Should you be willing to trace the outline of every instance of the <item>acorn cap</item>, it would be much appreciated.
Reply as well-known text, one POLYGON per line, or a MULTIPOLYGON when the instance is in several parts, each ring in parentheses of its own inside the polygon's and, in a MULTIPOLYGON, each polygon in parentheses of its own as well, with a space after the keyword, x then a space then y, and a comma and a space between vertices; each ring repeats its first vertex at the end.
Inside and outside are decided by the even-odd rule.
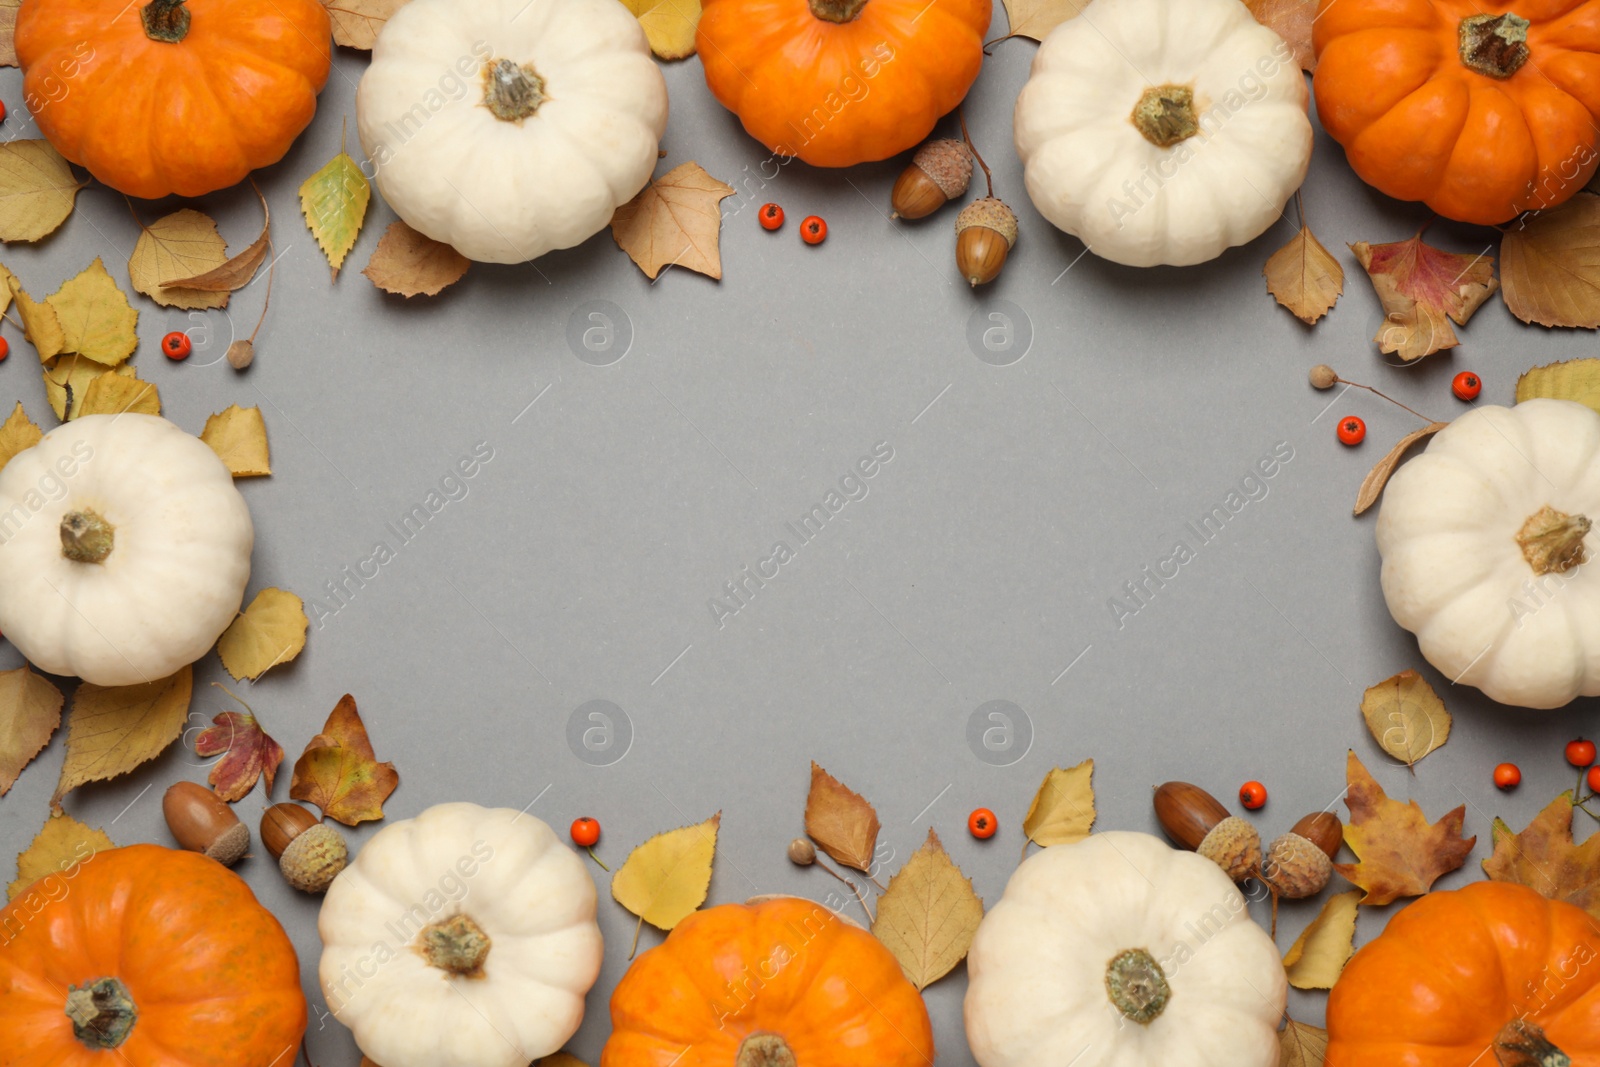
POLYGON ((1018 223, 1014 212, 997 197, 986 197, 976 200, 962 209, 956 220, 956 232, 958 236, 965 230, 977 225, 996 231, 1005 239, 1008 248, 1014 247, 1018 234, 1018 223))
POLYGON ((1298 833, 1290 832, 1280 836, 1271 843, 1262 864, 1263 879, 1285 899, 1299 899, 1315 895, 1325 888, 1332 875, 1332 863, 1322 847, 1298 833))
POLYGON ((951 139, 935 139, 925 142, 915 153, 911 162, 924 172, 939 188, 948 200, 966 193, 974 166, 970 153, 963 141, 951 139))
POLYGON ((1254 826, 1236 816, 1229 816, 1213 828, 1201 843, 1196 852, 1216 863, 1237 883, 1259 872, 1262 856, 1260 838, 1254 826))
POLYGON ((247 827, 241 822, 236 822, 222 832, 202 853, 226 866, 231 866, 243 858, 248 850, 251 840, 251 836, 247 827))
POLYGON ((348 857, 347 845, 342 835, 327 824, 319 822, 300 833, 286 847, 280 859, 280 869, 285 879, 293 888, 309 893, 323 893, 346 865, 348 857))

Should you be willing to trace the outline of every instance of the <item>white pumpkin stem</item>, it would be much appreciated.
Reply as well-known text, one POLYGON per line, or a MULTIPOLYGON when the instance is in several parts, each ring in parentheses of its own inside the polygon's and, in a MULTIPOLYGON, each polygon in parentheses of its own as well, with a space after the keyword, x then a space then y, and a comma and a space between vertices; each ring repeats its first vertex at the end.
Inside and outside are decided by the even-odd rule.
POLYGON ((484 104, 496 118, 506 122, 519 123, 535 114, 545 100, 544 81, 529 64, 519 65, 508 59, 500 59, 487 64, 484 73, 485 87, 484 104))
POLYGON ((78 986, 70 986, 65 1005, 65 1013, 71 1020, 74 1036, 90 1049, 116 1049, 127 1039, 137 1019, 138 1012, 129 992, 117 978, 106 977, 78 986))
POLYGON ((1518 1018, 1510 1021, 1497 1035, 1494 1045, 1496 1060, 1503 1067, 1570 1067, 1572 1062, 1570 1057, 1548 1040, 1543 1031, 1537 1024, 1524 1018, 1518 1018))
POLYGON ((483 967, 492 945, 491 939, 474 920, 465 915, 457 915, 449 919, 429 925, 420 932, 416 947, 428 964, 459 977, 478 978, 483 976, 483 967))
POLYGON ((1569 515, 1546 505, 1526 520, 1516 537, 1524 557, 1537 575, 1568 572, 1586 562, 1585 539, 1592 527, 1592 521, 1584 515, 1569 515))
POLYGON ((1131 120, 1146 140, 1159 147, 1168 148, 1196 135, 1199 130, 1191 86, 1167 84, 1146 89, 1133 110, 1131 120))
POLYGON ((1107 966, 1105 982, 1109 1000, 1125 1018, 1142 1025, 1147 1025, 1161 1015, 1171 998, 1171 989, 1161 966, 1145 948, 1128 949, 1114 957, 1107 966))
POLYGON ((87 508, 66 513, 60 524, 60 534, 63 556, 75 562, 95 564, 103 563, 113 550, 115 538, 115 528, 94 510, 87 508))
POLYGON ((736 1056, 735 1067, 797 1067, 796 1058, 791 1047, 781 1035, 770 1032, 757 1032, 749 1035, 741 1044, 736 1056))
POLYGON ((1513 13, 1508 12, 1498 15, 1478 14, 1462 19, 1458 27, 1459 54, 1464 65, 1475 72, 1497 79, 1508 79, 1525 64, 1532 53, 1525 39, 1531 22, 1513 13))

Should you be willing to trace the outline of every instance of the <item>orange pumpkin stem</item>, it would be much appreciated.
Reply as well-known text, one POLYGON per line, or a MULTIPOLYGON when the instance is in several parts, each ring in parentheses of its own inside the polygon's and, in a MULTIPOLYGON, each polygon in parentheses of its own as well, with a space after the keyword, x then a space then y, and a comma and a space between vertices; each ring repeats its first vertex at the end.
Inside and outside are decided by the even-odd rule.
POLYGON ((432 924, 420 932, 416 948, 429 964, 458 977, 474 978, 483 977, 483 966, 492 945, 491 939, 474 920, 465 915, 458 915, 446 920, 432 924))
POLYGON ((1464 65, 1477 72, 1496 79, 1510 78, 1532 55, 1526 40, 1529 20, 1508 12, 1498 15, 1477 14, 1461 20, 1458 30, 1460 55, 1464 65))
POLYGON ((91 508, 68 512, 59 524, 63 556, 75 562, 96 564, 103 563, 113 550, 115 530, 112 525, 91 508))
POLYGON ((745 1038, 737 1052, 735 1067, 796 1067, 797 1061, 792 1049, 782 1036, 772 1032, 756 1032, 745 1038))
POLYGON ((152 40, 167 43, 177 43, 182 41, 190 28, 191 14, 183 5, 184 0, 151 0, 141 10, 141 17, 146 35, 152 40))
POLYGON ((1572 1061, 1569 1056, 1547 1039, 1542 1029, 1536 1024, 1524 1018, 1517 1018, 1508 1023, 1496 1037, 1494 1048, 1499 1067, 1570 1067, 1572 1061))
POLYGON ((868 0, 809 0, 809 6, 813 15, 819 19, 841 24, 851 22, 859 16, 868 0))
POLYGON ((1148 88, 1141 96, 1132 113, 1131 120, 1146 140, 1159 147, 1168 148, 1195 135, 1199 129, 1193 98, 1193 89, 1188 86, 1167 84, 1148 88))
POLYGON ((1592 527, 1592 521, 1584 515, 1569 515, 1546 505, 1528 518, 1516 536, 1524 557, 1536 574, 1565 573, 1586 562, 1585 539, 1592 527))
POLYGON ((78 987, 70 985, 64 1011, 72 1023, 74 1036, 90 1049, 116 1049, 127 1039, 137 1019, 137 1009, 127 989, 116 977, 105 977, 78 987))

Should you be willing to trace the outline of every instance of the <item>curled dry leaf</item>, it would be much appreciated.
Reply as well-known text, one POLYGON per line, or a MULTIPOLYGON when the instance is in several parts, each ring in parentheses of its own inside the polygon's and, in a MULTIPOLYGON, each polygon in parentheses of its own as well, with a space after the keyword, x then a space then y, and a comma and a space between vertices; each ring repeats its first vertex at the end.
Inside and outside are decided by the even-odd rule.
POLYGON ((703 822, 658 834, 634 849, 612 878, 611 891, 615 900, 629 911, 659 929, 670 930, 703 904, 708 894, 721 816, 720 812, 703 822))
POLYGON ((696 53, 696 30, 701 14, 701 0, 622 0, 623 4, 637 17, 654 54, 663 60, 679 60, 696 53))
POLYGON ((37 241, 55 231, 73 211, 76 193, 84 185, 74 177, 67 162, 47 141, 40 139, 20 139, 0 143, 0 242, 37 241))
POLYGON ((230 407, 209 417, 199 438, 212 448, 223 461, 235 478, 271 475, 270 454, 264 421, 259 407, 245 408, 230 404, 230 407))
POLYGON ((399 777, 392 763, 376 761, 374 751, 352 695, 345 694, 331 712, 321 732, 311 740, 293 768, 290 789, 291 798, 315 805, 328 817, 350 826, 383 818, 382 804, 399 785, 399 777))
POLYGON ((920 990, 950 972, 965 956, 985 911, 969 880, 947 854, 932 827, 925 842, 892 878, 879 901, 871 931, 897 959, 908 979, 920 990))
POLYGON ((103 373, 89 381, 77 406, 75 417, 98 414, 121 414, 129 412, 154 415, 162 413, 159 395, 156 385, 140 380, 132 369, 126 374, 115 371, 103 373))
POLYGON ((388 227, 363 272, 377 287, 387 292, 409 298, 418 295, 435 295, 464 276, 472 262, 451 246, 428 238, 397 219, 388 227))
POLYGON ((25 337, 35 348, 42 364, 66 350, 65 336, 55 310, 51 303, 32 300, 13 275, 8 280, 22 323, 25 337))
POLYGON ((1328 1040, 1327 1030, 1288 1019, 1284 1030, 1280 1032, 1280 1067, 1324 1067, 1328 1040))
POLYGON ((1269 258, 1263 269, 1268 291, 1280 304, 1305 323, 1314 324, 1332 308, 1341 294, 1344 282, 1344 273, 1338 262, 1315 237, 1307 226, 1302 225, 1297 234, 1269 258))
POLYGON ((1445 422, 1434 422, 1403 437, 1369 472, 1361 484, 1353 514, 1359 516, 1379 500, 1387 482, 1406 454, 1417 443, 1450 425, 1445 422))
POLYGON ((261 590, 246 609, 231 623, 218 640, 217 649, 224 666, 236 680, 255 680, 273 666, 294 660, 305 647, 308 622, 302 599, 282 589, 266 588, 261 590))
POLYGON ((134 368, 129 362, 113 368, 74 354, 55 357, 44 364, 43 375, 47 399, 58 419, 64 421, 82 414, 83 404, 89 384, 103 375, 112 373, 129 377, 137 375, 134 368), (69 390, 71 403, 68 408, 69 390))
POLYGON ((1493 853, 1482 864, 1486 876, 1492 880, 1525 885, 1552 899, 1562 900, 1582 908, 1600 920, 1600 834, 1592 834, 1580 845, 1575 845, 1572 834, 1573 796, 1569 791, 1558 796, 1520 833, 1514 833, 1503 820, 1495 818, 1492 831, 1493 853))
MULTIPOLYGON (((76 875, 78 866, 95 854, 116 847, 102 829, 94 829, 57 810, 49 816, 40 832, 18 857, 17 864, 18 877, 9 885, 8 900, 16 900, 37 883, 54 875, 67 880, 76 875)), ((46 899, 60 899, 62 886, 47 886, 46 899)))
POLYGON ((37 444, 42 437, 42 432, 27 416, 19 400, 12 413, 0 427, 0 471, 17 454, 37 444))
POLYGON ((252 712, 221 712, 212 719, 214 725, 201 731, 195 739, 195 753, 204 758, 221 757, 211 768, 208 779, 218 797, 227 802, 235 802, 248 794, 259 779, 265 778, 265 792, 270 797, 275 781, 276 773, 284 757, 284 751, 278 743, 264 732, 252 712))
POLYGON ((1008 36, 1025 37, 1041 42, 1056 26, 1077 16, 1090 0, 1003 0, 1008 18, 1008 36))
POLYGON ((386 21, 405 4, 408 0, 322 0, 332 23, 333 38, 336 44, 360 50, 370 50, 374 45, 378 35, 386 21))
POLYGON ((615 243, 653 280, 665 267, 678 266, 718 279, 722 276, 719 245, 721 218, 719 202, 734 193, 734 188, 710 176, 698 163, 688 161, 653 181, 632 200, 617 209, 610 224, 615 243))
POLYGON ((1369 275, 1387 317, 1374 339, 1383 353, 1396 353, 1406 363, 1460 343, 1449 322, 1464 326, 1473 314, 1501 285, 1494 275, 1492 258, 1482 253, 1475 255, 1445 252, 1422 243, 1420 233, 1405 241, 1374 245, 1361 241, 1349 246, 1369 275))
POLYGON ((880 825, 876 811, 868 801, 844 785, 813 761, 811 765, 811 782, 805 810, 805 831, 826 854, 841 864, 870 874, 880 825))
POLYGON ((59 726, 64 699, 59 689, 47 679, 32 671, 26 664, 13 670, 0 672, 0 796, 4 796, 14 784, 21 772, 44 747, 59 726))
POLYGON ((1047 773, 1031 803, 1022 827, 1027 838, 1042 846, 1071 843, 1086 838, 1090 833, 1096 816, 1095 801, 1092 784, 1093 760, 1088 759, 1071 768, 1054 768, 1047 773))
POLYGON ((1312 28, 1316 18, 1318 6, 1317 0, 1246 0, 1246 4, 1257 21, 1278 33, 1290 47, 1301 69, 1309 73, 1314 71, 1317 62, 1312 42, 1312 28))
POLYGON ((1572 400, 1600 411, 1600 358, 1583 358, 1532 368, 1518 378, 1515 397, 1517 404, 1532 398, 1545 397, 1572 400))
POLYGON ((257 238, 241 252, 230 258, 223 259, 218 264, 199 272, 187 272, 181 275, 165 274, 164 287, 207 292, 229 292, 240 289, 249 284, 268 255, 270 248, 270 208, 265 198, 257 187, 256 192, 263 211, 263 226, 257 238))
POLYGON ((1327 900, 1318 915, 1302 932, 1284 956, 1283 961, 1289 983, 1300 990, 1330 989, 1353 954, 1358 901, 1362 894, 1360 890, 1352 890, 1333 895, 1327 900))
POLYGON ((97 257, 89 267, 62 285, 47 301, 54 310, 62 331, 64 351, 76 353, 109 366, 119 365, 134 353, 138 346, 137 329, 138 314, 97 257))
POLYGON ((1450 735, 1452 717, 1428 682, 1413 670, 1406 670, 1367 689, 1361 702, 1361 714, 1382 750, 1410 767, 1445 743, 1450 735))
POLYGON ((129 275, 133 288, 161 305, 186 309, 215 309, 227 307, 228 292, 213 292, 191 287, 169 286, 166 281, 209 272, 227 262, 226 245, 213 219, 201 212, 186 208, 157 220, 147 226, 140 222, 141 231, 128 264, 129 275))
POLYGON ((1569 202, 1548 211, 1532 213, 1505 229, 1501 249, 1501 274, 1507 308, 1521 321, 1548 326, 1600 328, 1600 197, 1590 192, 1578 192, 1569 202))
POLYGON ((133 686, 104 687, 82 682, 74 693, 68 728, 66 757, 51 806, 59 811, 61 798, 81 784, 115 778, 159 755, 180 735, 187 720, 192 694, 192 668, 186 666, 169 678, 133 686))
POLYGON ((1403 804, 1388 797, 1352 751, 1348 754, 1346 802, 1351 814, 1344 827, 1344 840, 1360 861, 1355 864, 1334 864, 1335 870, 1366 892, 1359 904, 1384 905, 1402 897, 1417 896, 1427 892, 1437 878, 1462 866, 1477 840, 1461 836, 1466 806, 1459 806, 1431 825, 1415 801, 1403 804))
POLYGON ((299 193, 302 211, 313 235, 329 261, 334 280, 362 230, 371 197, 370 185, 355 160, 342 151, 300 186, 299 193))

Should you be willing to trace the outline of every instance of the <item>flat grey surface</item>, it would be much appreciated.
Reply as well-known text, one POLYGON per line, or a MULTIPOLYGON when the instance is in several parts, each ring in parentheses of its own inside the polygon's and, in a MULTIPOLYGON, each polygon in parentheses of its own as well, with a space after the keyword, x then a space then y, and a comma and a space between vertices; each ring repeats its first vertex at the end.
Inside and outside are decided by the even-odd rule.
MULTIPOLYGON (((1347 748, 1359 752, 1385 787, 1437 816, 1462 803, 1479 849, 1443 887, 1477 879, 1493 814, 1520 826, 1572 779, 1559 752, 1568 737, 1597 731, 1594 699, 1552 715, 1502 708, 1435 675, 1383 607, 1371 524, 1349 516, 1360 478, 1415 419, 1365 393, 1315 393, 1306 371, 1324 361, 1441 419, 1461 412, 1448 381, 1462 367, 1485 376, 1484 402, 1510 403, 1516 374, 1530 365, 1594 353, 1593 334, 1522 327, 1495 299, 1462 331, 1463 347, 1403 370, 1386 365, 1371 342, 1383 313, 1345 242, 1409 237, 1427 216, 1365 189, 1320 130, 1304 200, 1312 226, 1347 269, 1347 292, 1326 322, 1307 330, 1264 293, 1261 264, 1293 232, 1292 215, 1259 240, 1201 268, 1136 270, 1102 262, 1032 212, 1010 142, 1012 105, 1036 46, 1020 38, 998 45, 966 104, 968 124, 1023 232, 1000 282, 973 293, 953 270, 953 208, 917 224, 887 219, 888 189, 905 159, 825 173, 795 162, 758 189, 763 150, 709 97, 696 59, 666 67, 673 111, 659 173, 690 158, 743 192, 724 202, 722 283, 674 269, 651 284, 606 235, 524 267, 479 267, 437 299, 408 302, 379 292, 359 273, 393 215, 378 201, 337 284, 298 215, 295 187, 336 151, 366 56, 341 52, 314 125, 283 162, 260 175, 282 257, 255 367, 241 376, 219 361, 230 336, 251 331, 264 285, 195 320, 139 298, 140 374, 160 386, 167 416, 193 432, 227 404, 260 405, 271 435, 275 476, 242 484, 258 528, 251 589, 281 585, 324 607, 300 661, 240 690, 293 759, 343 692, 355 694, 378 752, 401 772, 391 820, 448 799, 524 808, 560 829, 584 813, 604 823, 600 855, 614 865, 649 834, 724 812, 712 903, 781 891, 822 897, 838 885, 783 858, 800 822, 812 758, 877 803, 892 871, 934 825, 986 901, 996 901, 1019 856, 1021 815, 1046 769, 1094 757, 1100 828, 1153 830, 1151 785, 1188 778, 1226 799, 1249 777, 1266 782, 1272 801, 1253 819, 1269 837, 1341 796, 1347 748), (1406 667, 1422 668, 1458 717, 1450 743, 1409 774, 1380 754, 1356 712, 1362 688, 1406 667), (1276 448, 1293 457, 1144 609, 1118 627, 1106 605, 1276 448), (968 746, 969 717, 995 699, 1019 705, 1032 740, 995 766, 968 746), (575 709, 598 698, 624 710, 630 745, 582 759, 567 742, 575 709), (876 447, 893 455, 809 544, 786 531, 876 447), (599 300, 616 305, 627 354, 605 367, 580 360, 566 338, 599 300), (476 447, 493 458, 408 544, 389 531, 476 447), (720 626, 708 603, 782 539, 795 557, 720 626), (967 338, 1008 310, 1027 351, 1009 366, 967 338), (397 555, 341 606, 324 591, 380 542, 397 555), (208 332, 187 365, 168 364, 156 347, 164 332, 194 326, 208 332), (983 844, 964 833, 966 812, 981 804, 1000 814, 1000 836, 983 844), (1368 444, 1341 448, 1333 424, 1345 412, 1368 420, 1368 444), (1522 763, 1521 791, 1498 795, 1489 771, 1504 758, 1522 763), (795 223, 814 211, 829 220, 826 244, 802 246, 795 223), (780 201, 791 223, 769 235, 754 218, 762 201, 780 201)), ((37 246, 6 247, 4 263, 41 296, 100 256, 121 282, 138 231, 121 196, 91 185, 61 232, 37 246)), ((180 745, 130 778, 72 793, 67 810, 124 843, 167 840, 158 798, 172 780, 205 780, 205 764, 180 745)), ((634 926, 595 867, 607 961, 572 1050, 593 1063, 609 1029, 605 1002, 625 967, 634 926)), ((238 869, 294 936, 316 1016, 317 901, 289 891, 264 853, 238 869)), ((13 854, 39 829, 64 751, 59 736, 0 804, 0 851, 13 854)), ((49 416, 32 351, 9 323, 0 399, 49 416)), ((970 1063, 960 1021, 963 970, 927 990, 942 1062, 970 1063)), ((248 186, 202 199, 236 250, 256 234, 259 212, 248 186)), ((319 1067, 356 1062, 349 1034, 330 1019, 308 1044, 319 1067)), ((1492 231, 1435 223, 1429 241, 1452 250, 1496 252, 1492 231)), ((213 656, 197 671, 195 728, 229 704, 208 682, 229 680, 213 656)), ((37 136, 21 109, 20 76, 0 73, 9 137, 37 136)), ((1277 939, 1286 948, 1316 908, 1285 906, 1277 939)), ((1325 998, 1293 994, 1291 1013, 1317 1023, 1325 998)), ((1383 911, 1362 913, 1360 940, 1378 933, 1383 911)), ((259 789, 238 807, 252 824, 264 803, 259 789)), ((136 205, 148 221, 177 204, 136 205)))

